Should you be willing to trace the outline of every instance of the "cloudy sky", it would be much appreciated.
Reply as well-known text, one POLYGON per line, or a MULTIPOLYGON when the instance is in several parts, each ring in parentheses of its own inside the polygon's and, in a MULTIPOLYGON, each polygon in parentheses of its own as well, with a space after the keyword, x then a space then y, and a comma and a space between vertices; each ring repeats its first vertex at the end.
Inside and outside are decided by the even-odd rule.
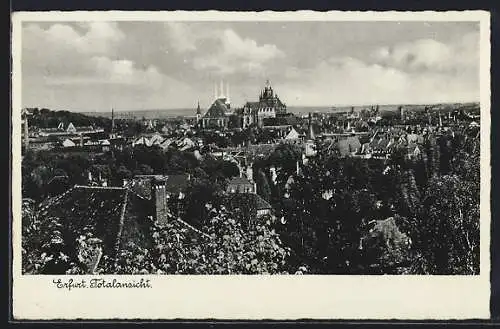
POLYGON ((231 102, 236 105, 256 98, 268 78, 282 100, 289 106, 327 106, 340 105, 454 102, 479 100, 479 24, 470 22, 204 22, 77 22, 38 23, 24 22, 22 36, 22 106, 83 111, 106 111, 113 107, 118 110, 193 108, 199 100, 202 107, 207 107, 214 97, 214 84, 222 79, 230 85, 231 102))

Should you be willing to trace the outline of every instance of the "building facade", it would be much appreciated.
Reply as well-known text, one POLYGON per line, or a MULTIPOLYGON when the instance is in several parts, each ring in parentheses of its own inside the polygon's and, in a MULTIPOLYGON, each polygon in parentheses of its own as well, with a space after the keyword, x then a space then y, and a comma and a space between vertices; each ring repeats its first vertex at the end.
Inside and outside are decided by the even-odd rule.
POLYGON ((266 118, 275 118, 286 114, 286 105, 282 102, 274 91, 268 80, 266 85, 259 95, 259 100, 255 102, 247 102, 239 112, 240 117, 241 127, 245 128, 253 124, 255 124, 260 127, 264 126, 266 118))

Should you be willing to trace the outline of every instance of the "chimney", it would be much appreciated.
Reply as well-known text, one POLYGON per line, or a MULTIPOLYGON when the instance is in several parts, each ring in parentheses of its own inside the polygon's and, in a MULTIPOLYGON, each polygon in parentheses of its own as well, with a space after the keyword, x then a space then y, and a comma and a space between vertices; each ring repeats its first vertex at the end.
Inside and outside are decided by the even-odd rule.
POLYGON ((151 183, 151 187, 152 191, 151 192, 154 210, 154 219, 158 225, 163 226, 167 223, 168 219, 168 211, 166 189, 166 181, 163 179, 153 179, 151 183))

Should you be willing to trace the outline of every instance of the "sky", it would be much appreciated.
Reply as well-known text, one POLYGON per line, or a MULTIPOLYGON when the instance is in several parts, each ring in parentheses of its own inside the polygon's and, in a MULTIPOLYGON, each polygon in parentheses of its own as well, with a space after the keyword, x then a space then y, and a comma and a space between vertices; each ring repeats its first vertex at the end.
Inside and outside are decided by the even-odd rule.
POLYGON ((255 101, 268 79, 283 103, 289 106, 322 106, 388 104, 413 104, 479 101, 479 22, 334 22, 330 21, 286 22, 173 22, 97 22, 22 22, 22 107, 47 107, 55 110, 92 111, 158 109, 195 108, 199 101, 202 108, 207 108, 214 99, 214 85, 229 84, 229 95, 233 106, 241 106, 247 101, 255 101))

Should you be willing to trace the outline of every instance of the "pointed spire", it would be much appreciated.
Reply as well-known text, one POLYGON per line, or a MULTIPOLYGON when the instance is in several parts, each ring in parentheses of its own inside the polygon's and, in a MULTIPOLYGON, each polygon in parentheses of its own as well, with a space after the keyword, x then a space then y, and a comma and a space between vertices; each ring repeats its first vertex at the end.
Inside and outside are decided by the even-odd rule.
POLYGON ((214 83, 214 99, 218 99, 218 94, 217 85, 218 84, 214 83))
POLYGON ((115 132, 114 131, 115 126, 114 119, 114 108, 112 108, 112 112, 111 115, 112 119, 111 126, 111 133, 115 132))
POLYGON ((201 114, 200 104, 198 100, 197 106, 197 110, 196 114, 201 114))
POLYGON ((229 101, 229 83, 226 83, 226 95, 225 95, 227 99, 228 103, 229 101))

